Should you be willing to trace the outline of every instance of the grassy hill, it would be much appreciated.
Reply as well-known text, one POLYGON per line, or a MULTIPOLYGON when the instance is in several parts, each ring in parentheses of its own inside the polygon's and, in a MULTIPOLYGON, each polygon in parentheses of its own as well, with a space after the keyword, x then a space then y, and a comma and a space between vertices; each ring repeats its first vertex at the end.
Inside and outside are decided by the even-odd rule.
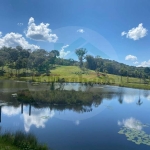
MULTIPOLYGON (((100 73, 100 75, 98 78, 96 72, 92 70, 86 69, 81 70, 78 66, 56 66, 56 68, 52 70, 50 76, 45 76, 44 74, 40 76, 34 76, 33 78, 36 83, 37 82, 49 82, 56 81, 59 79, 57 78, 62 79, 66 82, 82 82, 86 83, 90 82, 104 84, 113 84, 113 85, 129 87, 146 89, 150 89, 149 79, 148 81, 148 79, 144 81, 143 79, 130 77, 123 77, 116 75, 100 73)), ((32 78, 33 77, 21 77, 20 80, 31 80, 32 78)))

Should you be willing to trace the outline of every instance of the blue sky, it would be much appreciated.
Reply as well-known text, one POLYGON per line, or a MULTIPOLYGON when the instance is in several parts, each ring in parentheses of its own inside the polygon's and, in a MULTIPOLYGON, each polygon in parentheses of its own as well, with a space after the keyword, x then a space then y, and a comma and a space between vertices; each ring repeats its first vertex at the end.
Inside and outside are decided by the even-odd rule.
POLYGON ((1 0, 0 11, 1 9, 0 18, 1 21, 0 26, 0 47, 7 46, 15 47, 16 45, 20 45, 25 48, 35 49, 42 48, 48 50, 57 49, 61 52, 61 57, 78 59, 76 58, 74 51, 78 48, 82 47, 87 49, 88 54, 101 56, 103 58, 109 58, 129 65, 140 66, 150 66, 150 37, 149 33, 150 29, 150 0, 75 0, 11 0, 1 0))

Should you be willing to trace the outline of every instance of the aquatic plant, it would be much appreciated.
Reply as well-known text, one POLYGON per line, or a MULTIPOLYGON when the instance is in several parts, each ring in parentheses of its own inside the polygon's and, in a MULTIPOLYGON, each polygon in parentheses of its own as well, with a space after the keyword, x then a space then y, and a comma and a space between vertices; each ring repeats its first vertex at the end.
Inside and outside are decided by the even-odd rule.
POLYGON ((23 132, 19 131, 15 133, 13 133, 7 132, 3 134, 0 134, 0 142, 9 143, 10 146, 9 146, 11 150, 11 147, 15 147, 22 150, 48 150, 48 147, 45 145, 39 144, 35 136, 31 134, 27 134, 23 132))
MULTIPOLYGON (((144 144, 150 146, 150 135, 149 135, 143 131, 142 130, 138 130, 133 128, 130 128, 123 126, 123 128, 121 128, 119 132, 117 133, 122 134, 126 136, 128 141, 130 141, 134 142, 134 143, 139 145, 140 144, 144 144)), ((141 124, 144 126, 148 127, 148 124, 144 125, 146 124, 141 124)))
POLYGON ((33 91, 31 92, 27 90, 22 90, 17 93, 18 95, 17 99, 19 100, 17 101, 28 103, 41 103, 58 104, 91 104, 91 106, 94 101, 97 102, 98 100, 100 104, 102 100, 102 96, 101 93, 98 93, 86 91, 85 92, 79 91, 70 90, 72 91, 62 90, 61 92, 60 90, 48 91, 33 91))

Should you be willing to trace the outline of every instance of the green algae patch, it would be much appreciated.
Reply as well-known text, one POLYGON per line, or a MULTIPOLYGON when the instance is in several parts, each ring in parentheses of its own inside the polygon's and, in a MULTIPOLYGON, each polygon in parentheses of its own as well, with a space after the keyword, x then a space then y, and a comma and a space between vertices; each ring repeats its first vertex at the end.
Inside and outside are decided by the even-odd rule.
POLYGON ((125 135, 128 141, 134 142, 134 143, 138 145, 143 144, 150 146, 150 135, 149 135, 143 131, 138 130, 134 129, 126 128, 128 127, 123 127, 123 129, 122 127, 118 133, 119 134, 125 135))

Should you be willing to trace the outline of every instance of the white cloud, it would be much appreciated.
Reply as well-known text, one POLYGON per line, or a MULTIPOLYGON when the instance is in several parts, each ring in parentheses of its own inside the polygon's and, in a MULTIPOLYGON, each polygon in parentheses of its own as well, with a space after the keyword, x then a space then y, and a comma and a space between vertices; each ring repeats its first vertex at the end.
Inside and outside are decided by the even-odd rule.
POLYGON ((23 23, 17 23, 18 26, 23 26, 23 23))
POLYGON ((31 126, 33 125, 37 128, 43 127, 42 128, 46 127, 45 126, 45 122, 46 123, 48 119, 52 118, 54 115, 55 114, 53 110, 52 109, 51 113, 49 109, 44 109, 42 110, 38 109, 34 109, 34 112, 33 110, 30 117, 28 113, 29 112, 24 112, 23 116, 24 122, 24 127, 26 132, 29 132, 31 126))
POLYGON ((34 40, 39 41, 44 41, 53 42, 55 43, 58 39, 57 35, 55 34, 51 34, 52 30, 48 28, 49 26, 49 24, 48 23, 44 24, 45 23, 39 23, 41 24, 37 25, 34 23, 34 19, 32 16, 29 20, 28 24, 28 28, 26 32, 25 30, 26 37, 27 37, 34 40))
POLYGON ((86 32, 82 29, 78 29, 77 32, 83 33, 86 32))
POLYGON ((63 58, 70 53, 70 51, 66 51, 65 53, 65 48, 69 47, 69 45, 66 45, 62 47, 60 51, 60 56, 58 57, 63 58))
POLYGON ((132 118, 126 119, 124 121, 124 118, 122 122, 120 121, 118 121, 118 125, 121 126, 122 125, 126 127, 127 128, 139 130, 142 130, 143 125, 142 124, 142 123, 134 118, 130 117, 132 118))
POLYGON ((137 57, 132 55, 128 55, 125 57, 125 61, 126 60, 136 61, 137 59, 137 57))
POLYGON ((123 36, 127 34, 124 30, 121 34, 121 36, 123 36))
POLYGON ((34 18, 32 17, 30 17, 28 24, 29 25, 33 23, 34 23, 34 18))
POLYGON ((140 62, 136 61, 134 62, 132 63, 136 65, 140 62))
POLYGON ((121 34, 121 36, 122 36, 126 35, 126 39, 127 38, 135 40, 139 40, 141 38, 145 37, 147 34, 148 30, 145 28, 144 28, 142 23, 141 22, 138 26, 138 27, 133 28, 127 32, 123 31, 121 34))
POLYGON ((21 113, 21 111, 20 107, 16 108, 12 106, 6 106, 2 107, 2 113, 8 116, 12 116, 17 115, 20 113, 21 113))
POLYGON ((150 67, 150 60, 146 61, 141 62, 141 64, 140 64, 136 67, 150 67))
POLYGON ((13 47, 20 46, 26 49, 33 49, 31 50, 39 49, 40 47, 36 45, 30 44, 26 40, 21 34, 17 33, 16 33, 10 32, 12 33, 8 33, 4 36, 0 38, 0 48, 4 46, 9 47, 13 47))
POLYGON ((0 38, 2 36, 2 32, 0 30, 0 38))

